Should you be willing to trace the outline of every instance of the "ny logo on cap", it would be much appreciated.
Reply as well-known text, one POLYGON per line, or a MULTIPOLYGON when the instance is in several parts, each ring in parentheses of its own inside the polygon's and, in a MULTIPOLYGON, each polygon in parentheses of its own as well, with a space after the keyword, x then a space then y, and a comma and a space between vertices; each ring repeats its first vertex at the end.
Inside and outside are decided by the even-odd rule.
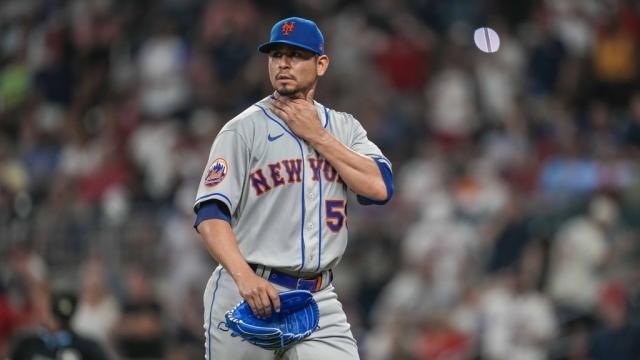
POLYGON ((281 31, 284 36, 288 36, 289 32, 293 31, 295 26, 295 21, 290 21, 292 22, 286 22, 282 25, 282 29, 281 31))

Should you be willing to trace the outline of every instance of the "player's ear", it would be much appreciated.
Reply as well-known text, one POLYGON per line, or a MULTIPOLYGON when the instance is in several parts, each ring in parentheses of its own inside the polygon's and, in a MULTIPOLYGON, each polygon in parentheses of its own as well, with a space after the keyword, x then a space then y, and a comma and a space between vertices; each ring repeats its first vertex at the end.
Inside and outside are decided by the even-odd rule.
POLYGON ((330 61, 328 56, 326 55, 322 55, 318 57, 317 62, 317 75, 319 76, 323 76, 326 71, 327 71, 330 61))

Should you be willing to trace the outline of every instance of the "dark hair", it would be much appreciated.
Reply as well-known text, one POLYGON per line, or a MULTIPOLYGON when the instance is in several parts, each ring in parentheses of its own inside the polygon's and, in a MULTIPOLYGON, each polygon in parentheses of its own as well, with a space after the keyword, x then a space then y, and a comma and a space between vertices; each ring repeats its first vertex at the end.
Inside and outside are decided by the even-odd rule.
POLYGON ((51 302, 51 310, 54 317, 59 321, 65 324, 70 322, 72 317, 75 312, 77 305, 77 297, 74 293, 68 292, 57 292, 52 295, 51 302))

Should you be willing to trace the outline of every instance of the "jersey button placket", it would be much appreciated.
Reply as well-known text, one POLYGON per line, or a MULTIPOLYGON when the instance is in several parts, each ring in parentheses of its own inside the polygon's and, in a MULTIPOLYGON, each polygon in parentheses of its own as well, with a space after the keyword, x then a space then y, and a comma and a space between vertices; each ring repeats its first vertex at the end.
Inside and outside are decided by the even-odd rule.
POLYGON ((305 226, 308 235, 307 240, 308 238, 307 244, 309 244, 308 251, 307 250, 309 264, 310 266, 313 264, 315 265, 318 243, 318 233, 316 225, 312 221, 308 221, 305 226))
MULTIPOLYGON (((319 205, 320 207, 319 197, 320 185, 318 180, 313 180, 313 171, 308 160, 305 159, 305 200, 306 214, 304 227, 305 231, 305 244, 306 262, 305 266, 307 269, 315 269, 318 257, 319 235, 319 205)), ((310 158, 315 157, 315 151, 311 148, 304 158, 310 158)))

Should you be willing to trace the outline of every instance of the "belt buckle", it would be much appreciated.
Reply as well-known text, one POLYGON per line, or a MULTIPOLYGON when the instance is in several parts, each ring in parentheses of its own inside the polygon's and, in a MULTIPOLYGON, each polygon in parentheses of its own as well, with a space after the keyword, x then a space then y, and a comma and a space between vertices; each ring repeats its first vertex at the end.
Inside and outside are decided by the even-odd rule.
POLYGON ((298 278, 296 282, 296 289, 300 289, 305 290, 312 292, 316 292, 320 289, 318 289, 320 283, 322 282, 317 278, 311 279, 298 278))
POLYGON ((299 278, 297 279, 296 284, 296 289, 301 289, 306 290, 311 292, 315 292, 319 291, 321 286, 322 286, 323 279, 322 275, 320 275, 316 277, 311 279, 299 278))

